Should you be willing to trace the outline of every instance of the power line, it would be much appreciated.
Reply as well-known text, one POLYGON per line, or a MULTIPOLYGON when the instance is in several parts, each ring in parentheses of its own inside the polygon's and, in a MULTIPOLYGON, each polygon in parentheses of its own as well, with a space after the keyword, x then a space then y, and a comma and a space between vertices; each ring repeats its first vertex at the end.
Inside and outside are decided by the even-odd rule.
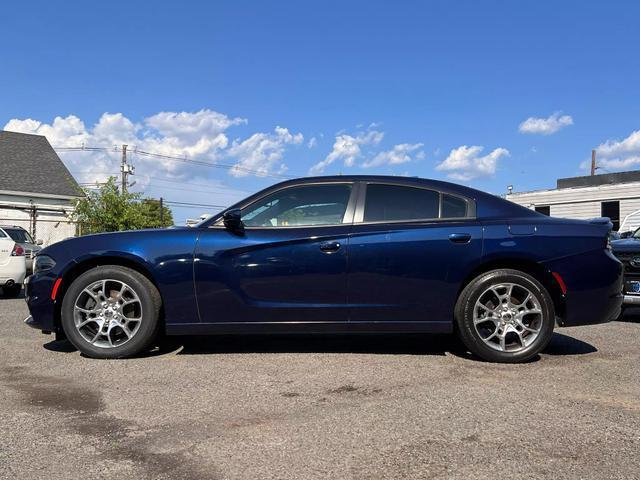
POLYGON ((201 207, 218 208, 222 209, 227 207, 228 206, 220 205, 216 205, 203 203, 187 202, 174 201, 168 200, 164 200, 164 204, 169 204, 177 206, 188 206, 201 207))
POLYGON ((213 190, 196 190, 188 188, 184 188, 172 187, 163 185, 147 184, 144 189, 151 188, 167 189, 179 191, 184 191, 196 193, 205 193, 209 194, 212 193, 224 195, 234 195, 234 193, 230 192, 219 191, 213 190))
MULTIPOLYGON (((218 168, 237 171, 258 176, 278 178, 279 179, 289 179, 294 177, 286 175, 276 174, 243 167, 236 165, 232 165, 221 163, 214 163, 190 159, 186 155, 181 157, 177 156, 162 154, 135 149, 128 151, 131 153, 142 156, 153 158, 165 159, 185 163, 212 168, 218 168)), ((79 147, 52 147, 57 151, 73 152, 90 151, 105 151, 120 152, 125 149, 120 149, 117 145, 111 148, 107 147, 89 147, 83 145, 79 147)))

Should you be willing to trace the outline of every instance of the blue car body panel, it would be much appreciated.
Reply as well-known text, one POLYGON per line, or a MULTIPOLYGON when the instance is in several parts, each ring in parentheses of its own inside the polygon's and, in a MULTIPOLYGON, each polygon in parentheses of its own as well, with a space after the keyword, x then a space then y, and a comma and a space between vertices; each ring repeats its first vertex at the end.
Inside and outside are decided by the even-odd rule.
POLYGON ((45 331, 59 331, 59 307, 67 286, 79 272, 96 265, 117 264, 140 270, 154 282, 162 296, 165 328, 168 334, 187 334, 229 332, 326 331, 415 331, 448 332, 453 329, 453 308, 463 285, 488 266, 533 265, 553 293, 560 324, 575 325, 604 322, 618 316, 622 300, 622 266, 605 246, 610 223, 550 218, 486 193, 441 181, 412 178, 367 176, 313 177, 284 182, 258 193, 229 208, 240 208, 276 190, 293 185, 327 182, 383 182, 434 189, 440 192, 464 196, 474 203, 470 218, 386 223, 345 223, 340 225, 287 228, 248 228, 241 232, 232 232, 220 225, 221 213, 198 227, 111 233, 74 238, 53 245, 39 252, 56 260, 54 268, 29 277, 26 290, 32 326, 45 331), (50 299, 55 280, 63 279, 56 300, 50 299), (563 294, 552 272, 558 274, 566 284, 567 294, 563 294), (339 245, 335 251, 324 250, 326 245, 339 245))

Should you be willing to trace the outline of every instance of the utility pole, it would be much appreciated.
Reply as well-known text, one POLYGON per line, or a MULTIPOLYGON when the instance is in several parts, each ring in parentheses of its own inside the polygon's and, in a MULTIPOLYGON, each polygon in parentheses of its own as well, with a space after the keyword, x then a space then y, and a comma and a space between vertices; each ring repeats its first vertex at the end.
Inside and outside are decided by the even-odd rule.
POLYGON ((160 197, 159 206, 160 204, 160 221, 161 227, 164 227, 164 220, 163 201, 163 197, 160 197))
POLYGON ((121 193, 126 194, 129 186, 132 186, 135 182, 131 184, 128 183, 128 175, 134 175, 135 168, 127 163, 127 149, 128 145, 124 144, 122 146, 121 173, 121 193))
POLYGON ((596 165, 596 150, 594 149, 592 149, 591 162, 591 176, 594 176, 595 174, 596 169, 598 168, 596 165))
POLYGON ((123 143, 122 148, 121 171, 121 193, 124 194, 127 192, 127 182, 128 168, 126 154, 127 149, 127 145, 123 143))

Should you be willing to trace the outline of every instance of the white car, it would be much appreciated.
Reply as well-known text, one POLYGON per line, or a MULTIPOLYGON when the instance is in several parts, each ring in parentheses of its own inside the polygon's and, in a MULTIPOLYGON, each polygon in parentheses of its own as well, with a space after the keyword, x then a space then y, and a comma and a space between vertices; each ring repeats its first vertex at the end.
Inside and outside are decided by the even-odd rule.
POLYGON ((22 289, 22 285, 26 275, 26 262, 24 249, 19 245, 10 237, 2 232, 0 232, 0 288, 2 288, 4 295, 10 297, 17 297, 22 289))

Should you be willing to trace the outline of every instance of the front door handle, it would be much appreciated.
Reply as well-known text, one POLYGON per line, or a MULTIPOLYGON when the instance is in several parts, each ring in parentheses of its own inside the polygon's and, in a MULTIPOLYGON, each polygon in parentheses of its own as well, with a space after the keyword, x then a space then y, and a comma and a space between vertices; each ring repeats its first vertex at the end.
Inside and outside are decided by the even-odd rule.
POLYGON ((471 235, 468 233, 453 233, 449 235, 449 240, 454 243, 458 243, 463 244, 468 243, 471 239, 471 235))
POLYGON ((320 244, 320 250, 325 253, 333 253, 339 250, 341 246, 342 245, 338 242, 334 241, 330 241, 328 242, 324 242, 320 244))

